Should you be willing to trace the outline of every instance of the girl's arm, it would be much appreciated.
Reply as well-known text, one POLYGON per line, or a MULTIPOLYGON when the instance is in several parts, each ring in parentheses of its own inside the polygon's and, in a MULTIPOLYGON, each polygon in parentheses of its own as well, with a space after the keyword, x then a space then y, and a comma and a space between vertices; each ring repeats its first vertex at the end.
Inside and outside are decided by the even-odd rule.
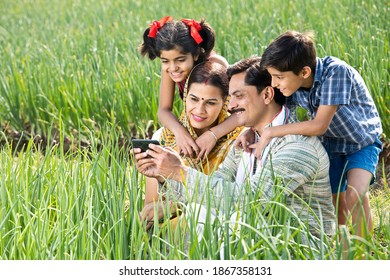
POLYGON ((179 126, 181 126, 176 116, 172 113, 174 99, 175 89, 175 84, 166 72, 162 72, 161 76, 160 89, 159 101, 158 116, 159 120, 163 126, 167 128, 176 134, 179 126))
POLYGON ((198 155, 198 159, 206 158, 215 145, 217 143, 218 139, 229 133, 239 126, 240 126, 238 122, 237 115, 234 114, 229 116, 226 120, 210 129, 211 131, 207 131, 200 136, 196 139, 196 143, 199 147, 200 151, 198 155))
POLYGON ((329 126, 338 107, 337 105, 320 105, 317 112, 316 117, 312 120, 271 127, 266 128, 262 133, 260 130, 261 136, 259 142, 258 142, 248 147, 252 148, 256 148, 254 154, 257 158, 261 158, 262 152, 266 145, 270 142, 272 138, 277 137, 282 137, 290 134, 310 136, 316 136, 323 135, 327 130, 329 126))
POLYGON ((175 84, 166 72, 162 72, 159 101, 158 118, 162 125, 167 128, 174 133, 176 140, 177 146, 179 153, 188 156, 192 156, 194 151, 198 155, 199 149, 196 143, 192 138, 186 128, 181 125, 176 116, 172 113, 174 97, 175 89, 175 84))
POLYGON ((222 56, 217 54, 213 54, 209 59, 211 62, 215 62, 219 63, 225 67, 227 68, 229 65, 228 61, 222 56))

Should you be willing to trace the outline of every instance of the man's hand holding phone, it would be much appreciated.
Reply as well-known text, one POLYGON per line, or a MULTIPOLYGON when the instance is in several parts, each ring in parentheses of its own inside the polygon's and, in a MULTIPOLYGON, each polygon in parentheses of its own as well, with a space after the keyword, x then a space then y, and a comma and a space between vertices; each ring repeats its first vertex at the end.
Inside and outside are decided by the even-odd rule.
POLYGON ((134 154, 137 170, 143 174, 149 177, 153 177, 157 179, 159 178, 158 174, 156 174, 156 165, 154 161, 152 159, 154 158, 148 153, 152 151, 149 147, 150 144, 158 145, 159 147, 159 143, 157 140, 143 139, 133 139, 131 140, 132 144, 132 148, 131 153, 134 154))
POLYGON ((182 181, 182 179, 186 177, 188 167, 186 167, 179 154, 170 147, 164 147, 155 142, 149 142, 154 140, 140 141, 134 141, 134 138, 132 152, 134 155, 136 163, 136 167, 138 171, 146 176, 156 178, 160 183, 164 182, 165 178, 171 178, 178 181, 182 181), (141 151, 145 149, 145 152, 141 151))

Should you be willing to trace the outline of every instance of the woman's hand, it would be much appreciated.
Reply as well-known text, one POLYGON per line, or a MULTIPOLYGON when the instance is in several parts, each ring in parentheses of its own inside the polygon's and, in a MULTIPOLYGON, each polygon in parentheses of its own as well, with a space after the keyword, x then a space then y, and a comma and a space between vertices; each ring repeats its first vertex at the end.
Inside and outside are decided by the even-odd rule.
POLYGON ((154 201, 147 204, 146 203, 140 213, 140 217, 141 221, 145 221, 146 223, 146 229, 149 230, 152 226, 156 218, 158 222, 159 221, 165 217, 167 218, 171 218, 172 214, 176 214, 177 209, 172 203, 164 201, 154 201), (169 205, 166 204, 168 203, 169 205))

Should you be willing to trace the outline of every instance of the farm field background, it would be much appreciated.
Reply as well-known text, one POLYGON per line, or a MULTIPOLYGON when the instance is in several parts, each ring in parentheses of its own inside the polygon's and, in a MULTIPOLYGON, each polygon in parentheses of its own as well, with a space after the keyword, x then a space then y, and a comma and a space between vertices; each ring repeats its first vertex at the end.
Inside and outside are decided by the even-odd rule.
MULTIPOLYGON (((227 230, 220 224, 209 225, 209 241, 195 242, 190 253, 183 253, 184 245, 171 236, 166 241, 157 230, 148 233, 143 230, 137 214, 142 207, 144 180, 135 170, 127 150, 129 139, 148 137, 158 126, 157 116, 160 62, 142 58, 137 51, 143 32, 153 20, 169 15, 177 19, 183 18, 206 19, 217 32, 216 50, 231 63, 254 54, 260 55, 270 41, 285 30, 314 30, 318 56, 332 55, 341 58, 356 68, 363 76, 380 113, 384 130, 383 138, 386 148, 390 140, 389 39, 390 6, 387 1, 321 0, 281 1, 234 0, 228 1, 171 1, 165 6, 162 1, 42 0, 1 0, 0 5, 0 115, 2 129, 0 135, 0 259, 217 259, 222 248, 230 259, 304 259, 319 256, 296 242, 284 243, 290 236, 276 221, 272 221, 273 228, 280 228, 268 236, 248 227, 246 234, 227 244, 222 244, 215 233, 221 231, 226 238, 227 230)), ((371 196, 375 227, 374 236, 362 244, 352 238, 348 259, 360 255, 370 259, 390 259, 390 197, 388 183, 389 178, 390 152, 385 149, 378 171, 378 181, 371 196)), ((329 239, 319 253, 321 259, 340 259, 342 254, 340 243, 329 239)), ((251 209, 253 215, 246 223, 254 226, 261 215, 259 209, 251 209)), ((176 100, 175 111, 178 115, 181 108, 180 100, 176 100)))

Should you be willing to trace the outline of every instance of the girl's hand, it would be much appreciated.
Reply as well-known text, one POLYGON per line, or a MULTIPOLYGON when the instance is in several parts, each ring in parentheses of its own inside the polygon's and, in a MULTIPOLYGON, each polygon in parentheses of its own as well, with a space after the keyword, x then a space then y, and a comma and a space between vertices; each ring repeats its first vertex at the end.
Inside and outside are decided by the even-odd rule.
POLYGON ((198 155, 200 150, 197 144, 194 140, 190 135, 188 131, 184 128, 181 131, 175 135, 177 147, 177 150, 180 155, 185 156, 194 157, 198 155))
POLYGON ((245 131, 240 134, 237 138, 234 143, 234 147, 238 148, 242 148, 245 152, 250 152, 250 148, 249 145, 254 143, 255 139, 255 133, 251 130, 253 129, 246 129, 245 131))
POLYGON ((249 146, 250 149, 255 149, 254 151, 254 155, 257 159, 261 159, 263 151, 268 144, 269 144, 272 139, 272 138, 268 132, 271 130, 265 129, 262 133, 262 134, 258 142, 249 146))
POLYGON ((200 149, 200 151, 197 158, 198 161, 205 159, 213 149, 217 142, 216 136, 214 136, 212 132, 208 131, 205 131, 201 136, 196 139, 196 143, 200 149))

